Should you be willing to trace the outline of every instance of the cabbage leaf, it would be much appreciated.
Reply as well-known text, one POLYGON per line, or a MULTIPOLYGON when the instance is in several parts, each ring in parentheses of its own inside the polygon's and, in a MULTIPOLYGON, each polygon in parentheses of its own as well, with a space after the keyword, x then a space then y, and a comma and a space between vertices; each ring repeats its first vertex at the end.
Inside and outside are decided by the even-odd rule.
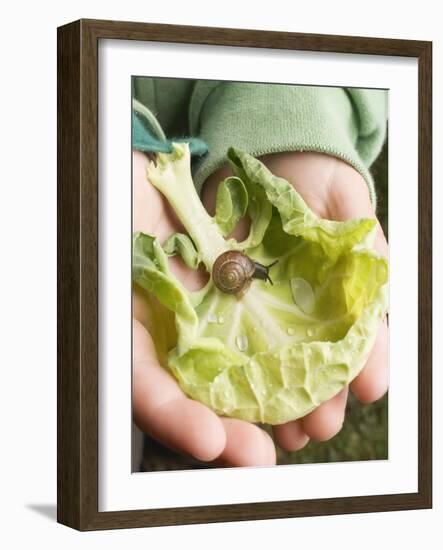
POLYGON ((147 178, 167 199, 189 235, 173 235, 162 247, 154 236, 136 232, 133 237, 133 281, 161 303, 175 318, 177 341, 167 352, 167 367, 188 396, 205 404, 219 414, 255 422, 281 424, 304 416, 323 402, 333 397, 360 372, 374 343, 380 321, 386 313, 388 271, 387 260, 371 248, 375 232, 375 219, 360 219, 338 222, 319 218, 288 182, 273 175, 261 162, 245 152, 230 147, 227 156, 235 175, 221 183, 217 194, 216 213, 214 217, 208 214, 195 190, 191 176, 189 147, 185 144, 174 144, 172 154, 160 154, 148 165, 147 178), (265 265, 278 261, 270 270, 273 283, 254 279, 248 290, 241 298, 221 292, 211 278, 202 290, 189 292, 168 268, 168 255, 180 254, 188 266, 194 269, 202 262, 210 274, 216 257, 228 250, 241 250, 253 260, 265 265), (249 217, 251 225, 248 237, 242 242, 225 238, 244 215, 249 217))

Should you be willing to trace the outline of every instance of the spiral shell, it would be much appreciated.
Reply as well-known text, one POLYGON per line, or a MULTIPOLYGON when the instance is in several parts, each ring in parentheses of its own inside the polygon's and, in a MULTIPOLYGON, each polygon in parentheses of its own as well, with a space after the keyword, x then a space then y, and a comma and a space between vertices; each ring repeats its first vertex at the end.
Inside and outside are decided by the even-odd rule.
POLYGON ((212 275, 214 283, 218 289, 225 293, 229 294, 242 295, 248 288, 255 270, 255 264, 250 258, 240 251, 227 251, 219 256, 214 263, 212 271, 212 275))

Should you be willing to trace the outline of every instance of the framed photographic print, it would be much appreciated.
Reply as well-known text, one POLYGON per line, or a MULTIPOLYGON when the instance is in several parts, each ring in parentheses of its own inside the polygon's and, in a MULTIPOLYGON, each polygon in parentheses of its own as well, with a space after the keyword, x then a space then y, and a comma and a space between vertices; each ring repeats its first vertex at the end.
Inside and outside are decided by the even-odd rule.
POLYGON ((430 42, 91 20, 80 20, 58 28, 58 521, 76 529, 88 530, 428 508, 432 507, 431 328, 432 46, 430 42))

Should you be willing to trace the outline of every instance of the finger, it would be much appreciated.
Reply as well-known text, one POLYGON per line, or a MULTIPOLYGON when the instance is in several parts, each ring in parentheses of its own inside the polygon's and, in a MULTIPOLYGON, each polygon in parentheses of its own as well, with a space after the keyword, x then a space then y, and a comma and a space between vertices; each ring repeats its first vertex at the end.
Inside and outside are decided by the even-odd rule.
POLYGON ((133 154, 133 232, 140 231, 155 235, 162 243, 172 234, 176 232, 184 232, 184 228, 174 211, 164 196, 148 181, 146 173, 148 161, 146 155, 136 150, 133 154))
POLYGON ((152 233, 159 224, 160 219, 163 214, 163 202, 160 193, 146 180, 146 168, 147 160, 144 154, 136 150, 133 154, 133 210, 133 232, 140 231, 147 233, 152 233))
POLYGON ((228 466, 270 466, 276 464, 276 453, 274 444, 271 437, 264 430, 257 426, 248 422, 232 418, 221 417, 221 420, 225 429, 226 435, 226 446, 216 461, 217 464, 228 466))
POLYGON ((381 254, 386 257, 388 257, 389 251, 388 244, 382 228, 380 224, 377 219, 377 223, 376 234, 374 244, 374 249, 378 251, 381 254))
MULTIPOLYGON (((147 158, 143 153, 136 151, 133 154, 133 232, 142 231, 156 236, 162 245, 173 234, 177 232, 183 232, 184 228, 172 209, 160 192, 148 181, 146 176, 147 158)), ((172 272, 190 292, 198 290, 206 284, 209 276, 202 265, 196 270, 187 267, 180 256, 168 258, 169 266, 172 272)))
POLYGON ((388 331, 386 319, 380 326, 375 343, 365 366, 358 376, 351 382, 350 386, 353 393, 362 403, 371 403, 381 398, 387 391, 389 382, 388 377, 388 331))
POLYGON ((225 449, 226 439, 226 433, 220 418, 213 412, 202 404, 186 397, 174 379, 158 362, 152 340, 148 332, 138 321, 134 321, 134 331, 133 392, 133 409, 135 422, 142 430, 172 449, 189 454, 202 461, 212 461, 225 449))
POLYGON ((346 404, 348 392, 348 388, 346 387, 334 397, 328 401, 324 402, 313 411, 302 419, 302 427, 304 432, 312 439, 316 441, 325 441, 336 435, 341 429, 344 421, 346 404))
MULTIPOLYGON (((386 319, 380 325, 376 340, 365 367, 350 385, 353 393, 361 402, 370 403, 380 398, 386 393, 388 386, 388 329, 386 319)), ((348 186, 345 191, 347 195, 338 198, 335 202, 335 208, 337 219, 348 219, 362 217, 375 217, 374 211, 369 199, 369 195, 356 185, 352 189, 348 186)), ((388 257, 388 244, 379 222, 377 221, 376 233, 373 247, 384 256, 388 257)))
MULTIPOLYGON (((386 393, 388 386, 388 329, 386 319, 380 326, 373 349, 363 370, 350 385, 353 393, 361 402, 370 403, 380 398, 386 393)), ((342 220, 363 217, 376 217, 367 192, 361 188, 364 183, 340 188, 334 202, 336 219, 342 220)), ((388 244, 380 224, 377 219, 376 233, 374 243, 374 249, 384 256, 388 257, 388 244)))
POLYGON ((309 436, 304 432, 301 420, 296 420, 280 425, 274 426, 273 429, 274 437, 278 445, 286 451, 297 451, 302 449, 309 441, 309 436))

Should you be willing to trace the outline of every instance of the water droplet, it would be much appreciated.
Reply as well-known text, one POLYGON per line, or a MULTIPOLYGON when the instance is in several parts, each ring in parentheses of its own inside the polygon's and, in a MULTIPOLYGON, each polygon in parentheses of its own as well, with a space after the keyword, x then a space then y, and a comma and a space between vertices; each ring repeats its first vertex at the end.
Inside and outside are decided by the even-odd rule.
POLYGON ((216 323, 218 322, 217 317, 213 312, 210 312, 207 317, 208 323, 216 323))
POLYGON ((223 324, 224 322, 224 317, 221 315, 219 315, 218 318, 218 322, 219 324, 223 324))
POLYGON ((315 333, 315 331, 313 329, 309 328, 306 332, 309 337, 312 337, 315 333))
POLYGON ((242 352, 246 351, 246 350, 248 347, 248 339, 246 335, 242 334, 236 337, 236 344, 239 350, 242 352))
POLYGON ((291 327, 290 326, 287 330, 288 335, 292 335, 291 336, 295 334, 295 329, 291 327))
POLYGON ((315 305, 315 298, 313 290, 310 284, 303 278, 295 277, 290 280, 291 290, 294 302, 301 310, 307 314, 311 314, 314 309, 315 305))

